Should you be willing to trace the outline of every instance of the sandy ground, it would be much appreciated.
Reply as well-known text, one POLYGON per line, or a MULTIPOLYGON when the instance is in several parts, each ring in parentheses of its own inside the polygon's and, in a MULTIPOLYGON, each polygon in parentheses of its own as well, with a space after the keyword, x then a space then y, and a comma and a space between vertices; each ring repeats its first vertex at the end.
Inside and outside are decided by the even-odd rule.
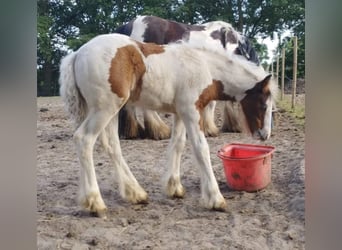
MULTIPOLYGON (((168 141, 136 140, 120 140, 124 156, 136 178, 149 194, 149 203, 145 205, 133 205, 123 200, 119 195, 113 172, 108 157, 102 152, 100 146, 96 147, 94 157, 99 185, 105 202, 109 209, 107 220, 93 217, 81 210, 76 201, 78 189, 78 180, 79 166, 72 140, 72 128, 58 97, 49 98, 38 98, 37 112, 38 116, 37 129, 37 239, 38 249, 250 249, 305 249, 305 241, 304 196, 305 192, 304 179, 304 127, 299 125, 285 112, 279 114, 271 139, 263 143, 238 133, 225 133, 215 138, 208 138, 213 168, 221 190, 228 203, 228 210, 224 212, 208 211, 199 205, 200 192, 198 172, 191 155, 188 142, 181 162, 182 182, 187 191, 184 199, 168 199, 161 190, 160 179, 165 169, 165 157, 168 141), (272 161, 272 182, 266 189, 252 193, 230 190, 226 184, 222 164, 216 153, 223 145, 231 142, 254 143, 276 146, 272 161)), ((219 106, 217 123, 221 122, 219 106)))

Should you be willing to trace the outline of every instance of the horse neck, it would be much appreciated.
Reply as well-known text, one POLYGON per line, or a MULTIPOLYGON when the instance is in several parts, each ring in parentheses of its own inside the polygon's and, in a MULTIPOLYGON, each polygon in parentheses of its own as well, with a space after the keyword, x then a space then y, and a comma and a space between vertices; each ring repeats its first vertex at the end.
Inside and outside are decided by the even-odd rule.
POLYGON ((238 58, 238 56, 233 54, 229 54, 221 51, 217 51, 203 48, 205 49, 198 49, 202 55, 202 57, 206 62, 213 79, 222 82, 222 83, 228 91, 232 91, 233 94, 242 94, 247 90, 253 87, 255 83, 262 80, 266 75, 265 71, 261 68, 251 63, 246 60, 238 58))

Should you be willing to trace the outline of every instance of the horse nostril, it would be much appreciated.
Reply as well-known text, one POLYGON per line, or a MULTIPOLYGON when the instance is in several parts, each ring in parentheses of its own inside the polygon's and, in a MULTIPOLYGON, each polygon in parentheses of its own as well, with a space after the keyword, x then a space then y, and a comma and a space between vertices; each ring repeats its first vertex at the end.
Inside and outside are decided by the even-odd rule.
POLYGON ((267 134, 266 133, 262 133, 262 129, 261 131, 259 128, 258 133, 260 140, 265 141, 267 138, 267 134))

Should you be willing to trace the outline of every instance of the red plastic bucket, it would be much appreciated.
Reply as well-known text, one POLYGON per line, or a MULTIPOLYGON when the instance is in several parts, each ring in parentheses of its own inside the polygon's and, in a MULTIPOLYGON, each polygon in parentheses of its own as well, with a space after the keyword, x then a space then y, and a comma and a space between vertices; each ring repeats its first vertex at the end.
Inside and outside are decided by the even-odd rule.
POLYGON ((271 182, 271 163, 272 153, 274 152, 275 148, 271 146, 232 143, 225 146, 218 151, 218 157, 221 158, 223 163, 227 184, 231 189, 251 192, 263 189, 271 182))

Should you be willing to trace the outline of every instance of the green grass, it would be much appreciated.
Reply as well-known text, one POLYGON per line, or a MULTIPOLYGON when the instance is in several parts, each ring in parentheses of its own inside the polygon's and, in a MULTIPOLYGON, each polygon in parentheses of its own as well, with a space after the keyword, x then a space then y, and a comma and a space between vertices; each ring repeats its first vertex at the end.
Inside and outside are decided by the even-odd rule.
POLYGON ((290 114, 298 124, 304 126, 305 124, 305 105, 304 103, 296 102, 294 106, 294 108, 292 108, 291 99, 292 98, 291 95, 285 95, 283 99, 284 100, 280 100, 280 97, 277 103, 277 107, 279 110, 283 110, 290 114))

